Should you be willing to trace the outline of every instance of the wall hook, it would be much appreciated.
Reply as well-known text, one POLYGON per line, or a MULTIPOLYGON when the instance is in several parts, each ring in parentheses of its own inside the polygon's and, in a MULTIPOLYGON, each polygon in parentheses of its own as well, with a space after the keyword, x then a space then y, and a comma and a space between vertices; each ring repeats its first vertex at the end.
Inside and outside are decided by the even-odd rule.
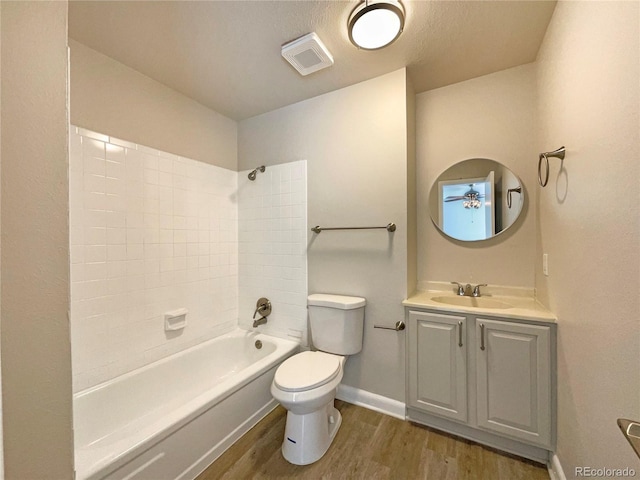
POLYGON ((539 157, 538 168, 538 178, 539 184, 543 187, 547 186, 549 175, 549 157, 558 158, 563 161, 565 157, 565 147, 563 146, 553 151, 549 152, 540 153, 539 157), (546 170, 544 182, 542 179, 542 161, 544 158, 546 165, 546 170))
POLYGON ((521 186, 516 188, 511 188, 507 190, 507 204, 509 209, 511 209, 512 205, 512 193, 516 193, 521 194, 522 190, 521 186))

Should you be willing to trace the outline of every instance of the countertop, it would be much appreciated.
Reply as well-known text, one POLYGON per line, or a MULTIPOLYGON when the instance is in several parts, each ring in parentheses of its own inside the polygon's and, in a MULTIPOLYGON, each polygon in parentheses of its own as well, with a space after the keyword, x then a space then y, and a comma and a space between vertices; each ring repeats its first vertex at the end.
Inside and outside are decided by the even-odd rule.
MULTIPOLYGON (((425 308, 434 311, 469 314, 486 315, 549 323, 556 323, 557 317, 533 297, 497 295, 482 295, 481 299, 495 300, 509 305, 509 308, 494 308, 451 305, 434 300, 434 298, 451 297, 454 302, 457 296, 452 291, 432 290, 421 292, 416 292, 401 303, 406 307, 425 308)), ((474 297, 465 297, 470 300, 474 297)))

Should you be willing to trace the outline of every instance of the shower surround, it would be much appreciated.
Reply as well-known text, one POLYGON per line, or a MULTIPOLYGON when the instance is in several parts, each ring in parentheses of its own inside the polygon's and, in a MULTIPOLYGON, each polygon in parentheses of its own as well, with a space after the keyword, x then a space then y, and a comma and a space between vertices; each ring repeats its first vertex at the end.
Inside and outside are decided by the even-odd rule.
POLYGON ((80 391, 240 327, 249 329, 256 299, 260 296, 268 296, 274 305, 274 312, 260 332, 292 339, 306 339, 306 161, 270 167, 252 183, 247 178, 247 172, 235 172, 72 126, 70 130, 70 173, 71 319, 74 393, 80 391), (164 312, 188 308, 187 327, 182 331, 164 332, 164 312))

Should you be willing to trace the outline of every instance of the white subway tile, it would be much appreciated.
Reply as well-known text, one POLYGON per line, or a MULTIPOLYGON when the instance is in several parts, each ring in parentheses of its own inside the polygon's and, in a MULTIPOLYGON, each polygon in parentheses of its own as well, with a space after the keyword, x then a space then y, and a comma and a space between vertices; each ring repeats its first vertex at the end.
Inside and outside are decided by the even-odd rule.
POLYGON ((147 258, 144 260, 145 268, 145 275, 156 274, 160 272, 160 259, 158 258, 147 258))
POLYGON ((147 244, 156 244, 160 243, 160 232, 159 228, 145 228, 144 231, 144 243, 147 244))
MULTIPOLYGON (((70 233, 72 272, 72 325, 73 333, 74 391, 80 385, 91 386, 96 381, 122 372, 122 368, 136 368, 144 362, 179 350, 225 330, 215 330, 215 324, 232 326, 236 321, 238 301, 238 231, 243 225, 238 223, 238 210, 243 207, 241 200, 230 199, 238 192, 237 173, 115 139, 108 146, 93 138, 72 138, 70 134, 70 233), (165 311, 188 303, 191 314, 190 334, 169 341, 164 335, 161 315, 165 311), (98 335, 92 328, 78 329, 76 323, 99 316, 110 325, 109 335, 98 335)), ((261 188, 269 195, 271 188, 261 188)), ((252 274, 261 269, 251 268, 252 274)))
POLYGON ((145 254, 145 259, 148 258, 160 258, 160 245, 158 244, 150 244, 146 243, 144 246, 145 254))
POLYGON ((173 173, 174 158, 168 154, 161 154, 158 159, 158 169, 160 172, 173 173))
POLYGON ((140 145, 137 145, 137 150, 146 154, 154 156, 158 156, 159 152, 158 150, 148 147, 140 145))
POLYGON ((177 230, 173 229, 174 243, 177 244, 183 244, 187 242, 187 231, 185 230, 177 230))
POLYGON ((133 196, 128 194, 125 199, 127 206, 127 213, 140 213, 144 212, 144 200, 142 196, 133 196))
POLYGON ((113 228, 126 228, 126 212, 108 211, 104 213, 106 213, 106 226, 113 228))
POLYGON ((158 178, 159 173, 158 170, 146 168, 144 170, 144 182, 147 184, 154 185, 158 185, 158 178))
POLYGON ((85 247, 81 245, 70 245, 70 263, 73 264, 80 264, 80 263, 84 264, 84 257, 85 247))
POLYGON ((177 243, 175 240, 175 234, 176 232, 174 230, 174 242, 173 246, 174 256, 177 257, 186 257, 186 243, 177 243))
MULTIPOLYGON (((125 277, 127 273, 127 268, 126 270, 127 263, 124 261, 116 261, 112 262, 107 262, 107 278, 114 278, 125 277)), ((106 246, 105 248, 105 261, 106 259, 106 246)))
POLYGON ((161 214, 159 216, 159 227, 162 229, 172 229, 174 228, 173 223, 173 215, 169 215, 161 214))
POLYGON ((127 228, 127 242, 128 248, 131 246, 140 246, 141 249, 144 242, 144 228, 127 228))
POLYGON ((136 148, 136 144, 128 141, 113 137, 109 137, 109 143, 119 146, 128 148, 127 149, 135 150, 136 148))
POLYGON ((86 245, 84 252, 84 262, 90 263, 101 262, 106 262, 107 258, 106 245, 86 245))
POLYGON ((175 230, 182 230, 186 229, 187 220, 186 217, 178 215, 174 215, 173 221, 174 229, 175 230))
POLYGON ((126 228, 107 228, 107 245, 121 245, 126 244, 126 228))
POLYGON ((123 163, 125 160, 125 149, 121 146, 115 145, 110 143, 106 143, 105 147, 106 155, 106 159, 111 161, 123 163))
POLYGON ((85 271, 84 276, 86 281, 97 280, 102 280, 107 278, 106 267, 106 262, 102 262, 98 263, 85 263, 85 271))
POLYGON ((88 156, 86 154, 83 158, 83 172, 85 175, 89 174, 100 175, 104 176, 106 172, 106 162, 103 158, 99 158, 92 156, 88 156))
POLYGON ((160 258, 169 258, 174 256, 174 244, 172 243, 168 243, 166 244, 160 244, 159 247, 159 254, 160 258))
POLYGON ((174 232, 173 229, 160 229, 159 232, 159 243, 164 244, 173 244, 173 236, 174 232))
POLYGON ((106 194, 106 202, 105 204, 106 210, 122 212, 126 212, 127 206, 127 200, 125 196, 119 195, 106 194))
MULTIPOLYGON (((174 270, 178 271, 185 270, 186 270, 187 266, 187 261, 186 257, 182 256, 178 257, 173 257, 174 263, 174 270)), ((180 280, 177 280, 178 283, 181 283, 180 280)), ((177 278, 181 274, 177 274, 177 278)), ((187 275, 183 273, 182 275, 187 275)))
POLYGON ((121 163, 109 160, 106 160, 105 164, 106 172, 106 176, 110 178, 120 179, 123 180, 126 175, 126 168, 124 164, 125 163, 121 163))
MULTIPOLYGON (((132 211, 128 210, 126 214, 126 226, 129 228, 144 228, 144 214, 135 210, 132 211)), ((127 202, 130 207, 129 199, 127 202)))
POLYGON ((107 261, 111 262, 112 261, 122 261, 127 259, 126 251, 126 245, 107 245, 107 261))
POLYGON ((106 228, 102 227, 85 227, 84 232, 85 245, 89 246, 96 245, 106 245, 106 228))
POLYGON ((121 196, 125 197, 127 192, 126 189, 126 184, 123 179, 119 178, 107 177, 106 182, 105 192, 108 194, 112 194, 121 196))
MULTIPOLYGON (((139 243, 131 243, 127 242, 127 260, 144 260, 144 246, 141 242, 139 243)), ((129 240, 131 230, 127 230, 127 236, 129 240)), ((142 239, 142 230, 139 230, 140 234, 140 239, 142 239)))
POLYGON ((80 135, 89 139, 93 139, 98 140, 101 142, 108 142, 109 140, 109 136, 102 134, 83 128, 77 127, 77 133, 80 135))
POLYGON ((158 171, 158 184, 162 186, 173 187, 173 174, 160 171, 159 173, 158 171))
POLYGON ((174 263, 174 261, 173 257, 169 258, 161 258, 160 261, 160 272, 172 271, 174 266, 173 261, 174 263))

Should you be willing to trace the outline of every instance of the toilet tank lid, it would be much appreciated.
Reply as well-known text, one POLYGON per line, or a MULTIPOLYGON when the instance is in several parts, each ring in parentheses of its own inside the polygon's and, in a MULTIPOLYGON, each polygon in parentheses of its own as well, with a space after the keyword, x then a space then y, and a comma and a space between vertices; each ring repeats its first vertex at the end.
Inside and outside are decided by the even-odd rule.
POLYGON ((346 296, 329 294, 313 294, 308 296, 308 306, 319 306, 347 310, 363 307, 366 305, 366 299, 361 297, 346 296))

